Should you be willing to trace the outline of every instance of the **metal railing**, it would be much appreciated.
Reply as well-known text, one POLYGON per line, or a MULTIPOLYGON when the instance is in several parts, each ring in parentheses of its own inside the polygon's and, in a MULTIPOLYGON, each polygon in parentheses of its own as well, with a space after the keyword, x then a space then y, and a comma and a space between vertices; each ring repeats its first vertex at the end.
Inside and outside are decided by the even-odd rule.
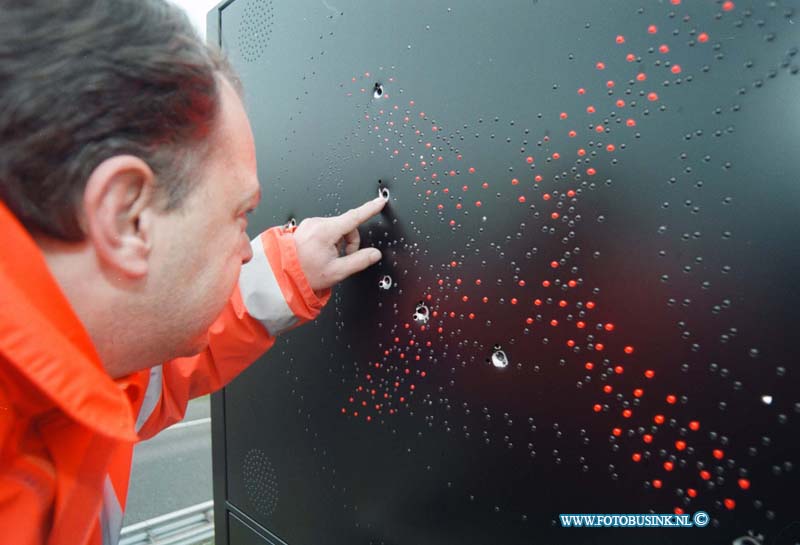
POLYGON ((121 530, 119 545, 196 545, 209 543, 213 540, 214 534, 213 500, 212 500, 125 527, 121 530))

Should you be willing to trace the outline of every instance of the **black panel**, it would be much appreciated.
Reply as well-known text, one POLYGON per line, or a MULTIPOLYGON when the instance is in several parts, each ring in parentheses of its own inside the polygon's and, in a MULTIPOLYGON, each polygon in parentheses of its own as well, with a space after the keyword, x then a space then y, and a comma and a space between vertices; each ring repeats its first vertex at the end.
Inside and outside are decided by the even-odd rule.
POLYGON ((388 210, 361 230, 363 242, 383 249, 382 263, 339 286, 319 320, 292 332, 224 391, 224 431, 217 427, 217 494, 290 545, 328 544, 730 543, 751 532, 774 544, 798 542, 797 460, 800 402, 797 346, 800 184, 800 31, 797 2, 573 1, 434 2, 238 0, 221 9, 221 43, 242 77, 256 141, 264 197, 251 233, 294 219, 340 213, 390 189, 388 210), (712 517, 707 529, 561 529, 559 513, 694 513, 703 509, 712 517))

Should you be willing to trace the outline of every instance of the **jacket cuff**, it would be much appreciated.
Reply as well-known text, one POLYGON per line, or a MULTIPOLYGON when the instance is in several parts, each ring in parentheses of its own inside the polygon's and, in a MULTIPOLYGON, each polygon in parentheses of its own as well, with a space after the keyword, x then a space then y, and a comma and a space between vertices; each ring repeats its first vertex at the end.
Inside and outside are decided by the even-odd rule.
POLYGON ((253 259, 242 267, 239 282, 239 286, 243 301, 248 312, 251 316, 261 322, 270 334, 275 336, 301 324, 316 319, 333 292, 330 288, 318 294, 311 287, 300 265, 292 232, 279 227, 274 227, 264 232, 252 241, 253 259))

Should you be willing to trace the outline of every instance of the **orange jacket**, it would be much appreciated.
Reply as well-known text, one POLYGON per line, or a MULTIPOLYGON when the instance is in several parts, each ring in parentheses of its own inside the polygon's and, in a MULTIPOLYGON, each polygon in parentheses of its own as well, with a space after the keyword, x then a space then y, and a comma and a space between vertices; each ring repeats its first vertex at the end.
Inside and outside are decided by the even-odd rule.
POLYGON ((209 333, 210 343, 204 353, 188 358, 179 358, 115 381, 106 373, 88 335, 51 274, 37 245, 6 207, 0 201, 0 542, 16 545, 108 545, 117 543, 127 494, 133 446, 136 441, 150 437, 183 418, 189 400, 221 388, 274 344, 276 334, 315 318, 330 297, 330 289, 318 297, 307 283, 299 264, 291 232, 274 227, 253 240, 254 259, 242 268, 238 287, 209 333))

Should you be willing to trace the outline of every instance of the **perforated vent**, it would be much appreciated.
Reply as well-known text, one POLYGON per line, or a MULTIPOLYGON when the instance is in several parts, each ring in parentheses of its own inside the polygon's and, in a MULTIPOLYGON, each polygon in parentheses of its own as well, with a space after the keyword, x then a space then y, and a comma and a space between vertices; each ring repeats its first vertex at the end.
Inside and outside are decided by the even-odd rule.
POLYGON ((240 24, 238 37, 239 49, 244 59, 249 62, 254 62, 262 56, 268 45, 272 32, 272 27, 274 23, 274 10, 272 0, 250 0, 247 4, 240 24))
POLYGON ((258 449, 250 449, 245 456, 243 466, 243 478, 248 498, 259 513, 268 517, 274 513, 279 499, 277 477, 271 462, 264 452, 258 449))

